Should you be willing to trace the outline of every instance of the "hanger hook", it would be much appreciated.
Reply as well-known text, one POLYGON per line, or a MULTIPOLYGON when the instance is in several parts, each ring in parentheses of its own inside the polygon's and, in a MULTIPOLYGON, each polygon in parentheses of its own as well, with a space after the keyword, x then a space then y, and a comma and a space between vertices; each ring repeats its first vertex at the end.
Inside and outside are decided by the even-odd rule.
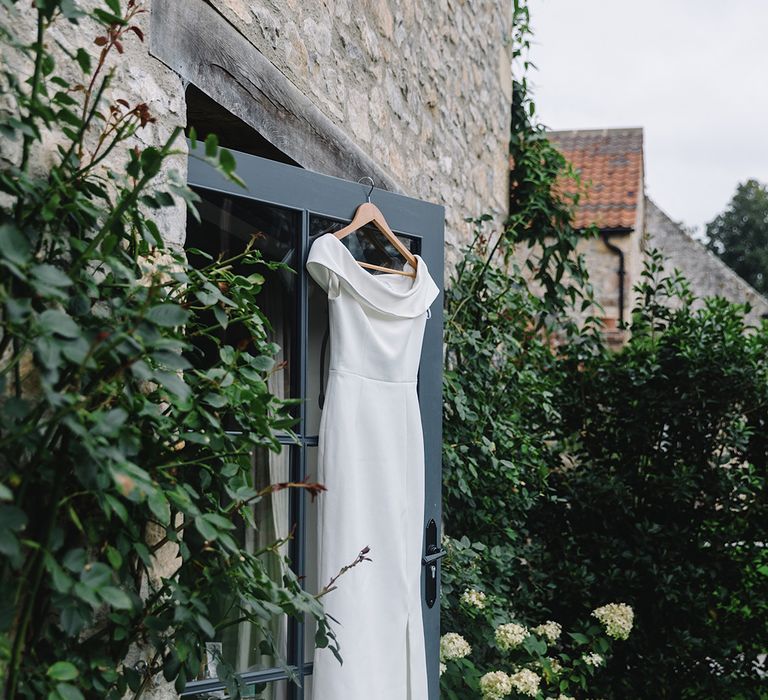
POLYGON ((357 181, 362 184, 364 180, 369 180, 371 184, 370 188, 367 193, 366 198, 367 202, 371 202, 371 195, 375 185, 374 179, 369 176, 364 176, 357 181))

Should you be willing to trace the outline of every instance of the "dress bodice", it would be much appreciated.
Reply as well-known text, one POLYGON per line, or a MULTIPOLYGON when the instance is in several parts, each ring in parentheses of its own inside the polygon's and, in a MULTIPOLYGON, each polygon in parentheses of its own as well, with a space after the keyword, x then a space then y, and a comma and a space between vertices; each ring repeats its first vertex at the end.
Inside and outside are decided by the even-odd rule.
POLYGON ((329 370, 349 373, 384 382, 412 382, 416 381, 428 308, 437 296, 439 290, 430 276, 425 262, 417 255, 416 277, 411 277, 394 273, 372 275, 359 266, 347 247, 332 233, 322 235, 313 244, 306 267, 312 276, 328 293, 332 342, 329 370))

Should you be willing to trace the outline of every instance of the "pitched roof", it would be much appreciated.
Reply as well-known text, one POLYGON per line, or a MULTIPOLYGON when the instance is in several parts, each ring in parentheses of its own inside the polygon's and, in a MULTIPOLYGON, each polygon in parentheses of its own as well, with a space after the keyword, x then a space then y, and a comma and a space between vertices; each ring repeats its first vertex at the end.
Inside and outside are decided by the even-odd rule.
POLYGON ((546 134, 580 174, 586 190, 579 203, 574 222, 575 228, 585 228, 593 223, 602 228, 636 228, 637 208, 643 197, 643 132, 641 128, 606 129, 562 131, 550 131, 546 134))

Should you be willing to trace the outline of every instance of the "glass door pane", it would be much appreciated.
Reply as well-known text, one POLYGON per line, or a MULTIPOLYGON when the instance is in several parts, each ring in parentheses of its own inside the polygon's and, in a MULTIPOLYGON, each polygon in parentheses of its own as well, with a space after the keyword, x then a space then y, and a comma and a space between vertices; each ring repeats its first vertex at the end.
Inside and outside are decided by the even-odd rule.
MULTIPOLYGON (((269 389, 275 396, 288 399, 297 396, 299 381, 296 354, 298 330, 297 298, 298 283, 296 271, 301 230, 301 212, 203 188, 194 188, 201 199, 198 205, 201 221, 188 217, 186 249, 191 263, 196 266, 210 265, 210 258, 228 260, 243 253, 249 245, 268 263, 277 263, 279 267, 255 266, 233 261, 233 272, 245 275, 257 273, 265 278, 257 302, 269 323, 268 336, 277 346, 277 363, 267 380, 269 389)), ((287 616, 272 617, 264 627, 241 621, 236 601, 223 596, 212 605, 212 618, 217 630, 217 636, 206 643, 206 657, 198 676, 187 689, 194 695, 196 684, 210 689, 198 697, 227 698, 226 693, 210 683, 217 678, 217 665, 222 659, 239 673, 250 674, 283 667, 290 661, 288 644, 290 621, 287 616)), ((259 557, 270 577, 279 581, 287 564, 291 526, 289 489, 275 492, 253 505, 251 514, 255 528, 240 519, 236 522, 238 538, 244 550, 259 557), (283 541, 275 551, 272 546, 276 541, 283 541)), ((256 489, 292 480, 291 465, 299 448, 286 446, 278 453, 260 447, 252 456, 252 480, 256 489)), ((287 700, 288 684, 284 681, 249 685, 249 697, 271 700, 287 700)), ((245 328, 232 321, 226 331, 221 332, 221 341, 239 348, 247 347, 249 337, 245 328)), ((198 344, 195 364, 202 367, 214 361, 215 342, 198 344)), ((231 431, 238 431, 237 416, 230 416, 231 431)))
MULTIPOLYGON (((215 258, 228 259, 242 253, 249 244, 268 262, 281 264, 278 269, 271 269, 264 265, 254 266, 234 265, 234 271, 247 275, 257 272, 265 278, 258 300, 258 305, 269 321, 269 336, 279 347, 276 366, 269 379, 270 390, 278 397, 291 398, 297 395, 297 372, 294 359, 297 326, 296 311, 298 245, 301 229, 301 217, 300 212, 210 190, 195 188, 202 201, 197 204, 201 223, 189 216, 186 245, 191 263, 203 266, 209 261, 189 249, 198 249, 215 258)), ((235 345, 249 342, 243 328, 234 323, 226 331, 226 342, 235 345)))
MULTIPOLYGON (((216 679, 219 660, 223 660, 238 673, 247 673, 285 665, 287 658, 287 638, 288 616, 272 617, 263 628, 248 622, 241 622, 242 614, 236 599, 222 595, 211 604, 211 616, 218 634, 206 643, 206 659, 197 680, 216 679)), ((268 575, 275 580, 279 580, 286 565, 287 543, 290 533, 287 490, 280 490, 269 495, 251 506, 251 515, 257 527, 252 527, 241 518, 237 518, 235 534, 243 550, 258 557, 268 575), (272 545, 282 540, 282 544, 275 550, 272 545)), ((289 462, 291 448, 286 447, 279 454, 262 447, 253 453, 251 477, 255 488, 260 489, 272 484, 289 480, 289 462)))
MULTIPOLYGON (((341 239, 343 243, 357 260, 394 269, 402 269, 404 262, 402 255, 397 251, 389 240, 374 225, 366 225, 357 231, 353 232, 341 239)), ((310 243, 319 235, 339 230, 349 222, 318 215, 310 215, 310 243)), ((408 250, 415 253, 419 252, 415 246, 417 240, 397 234, 398 238, 408 250)))

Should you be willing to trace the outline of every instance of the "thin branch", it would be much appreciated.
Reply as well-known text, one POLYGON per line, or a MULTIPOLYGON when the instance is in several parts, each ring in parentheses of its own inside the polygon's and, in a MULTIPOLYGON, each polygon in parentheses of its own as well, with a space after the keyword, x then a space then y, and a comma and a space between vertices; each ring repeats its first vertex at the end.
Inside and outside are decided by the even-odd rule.
POLYGON ((340 577, 347 573, 350 570, 365 561, 371 561, 373 560, 366 555, 370 552, 370 548, 368 545, 362 549, 353 562, 342 567, 336 575, 332 577, 319 593, 314 596, 317 600, 336 589, 336 583, 340 577))

